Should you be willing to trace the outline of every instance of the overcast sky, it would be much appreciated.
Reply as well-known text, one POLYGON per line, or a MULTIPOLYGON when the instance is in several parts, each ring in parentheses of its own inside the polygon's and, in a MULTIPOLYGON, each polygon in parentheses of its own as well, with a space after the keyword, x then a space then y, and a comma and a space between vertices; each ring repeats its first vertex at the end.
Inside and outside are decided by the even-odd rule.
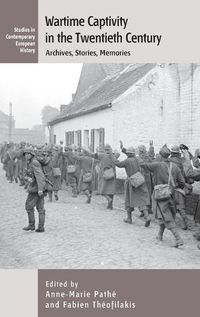
POLYGON ((41 110, 46 105, 50 105, 59 109, 60 105, 69 103, 71 100, 71 96, 76 90, 81 70, 82 64, 55 64, 0 64, 0 110, 7 114, 9 113, 9 102, 12 102, 13 106, 13 115, 15 119, 17 128, 32 128, 32 125, 41 124, 41 110))

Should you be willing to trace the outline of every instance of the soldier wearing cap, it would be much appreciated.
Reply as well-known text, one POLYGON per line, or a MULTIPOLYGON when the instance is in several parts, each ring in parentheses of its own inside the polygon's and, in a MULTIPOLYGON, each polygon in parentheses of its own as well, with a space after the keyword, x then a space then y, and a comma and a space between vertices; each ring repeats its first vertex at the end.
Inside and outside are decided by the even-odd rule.
POLYGON ((112 153, 112 149, 110 145, 106 144, 104 148, 104 152, 102 153, 96 153, 94 158, 98 159, 100 161, 99 168, 100 166, 99 175, 99 194, 102 195, 106 198, 108 202, 107 209, 113 210, 113 202, 116 189, 116 169, 114 164, 111 159, 110 154, 112 153), (103 172, 107 170, 113 170, 113 177, 109 179, 106 179, 103 172))
POLYGON ((51 201, 52 203, 53 193, 53 181, 54 183, 53 169, 51 159, 52 152, 51 147, 47 146, 44 149, 43 154, 44 160, 43 169, 47 182, 47 191, 50 203, 51 201))
POLYGON ((191 157, 192 159, 193 166, 196 168, 199 168, 200 166, 200 150, 198 147, 195 151, 194 156, 191 157))
POLYGON ((3 163, 3 162, 7 148, 7 142, 4 142, 3 146, 2 144, 1 146, 1 150, 0 155, 1 159, 1 163, 3 163))
POLYGON ((125 168, 127 176, 127 178, 125 184, 125 208, 127 212, 127 219, 123 220, 127 223, 132 224, 132 212, 136 207, 139 208, 143 212, 145 220, 145 227, 149 227, 151 221, 147 207, 150 203, 148 190, 145 182, 140 186, 136 188, 134 188, 131 184, 130 177, 138 172, 140 172, 140 168, 139 163, 135 155, 135 149, 132 147, 130 147, 126 149, 126 153, 127 157, 125 160, 121 161, 117 160, 114 156, 111 156, 113 162, 117 167, 121 168, 125 168))
POLYGON ((83 148, 82 147, 82 152, 77 152, 73 153, 73 156, 77 163, 80 167, 80 172, 78 190, 82 192, 86 195, 87 198, 86 203, 90 204, 89 203, 91 202, 92 194, 94 183, 94 162, 95 160, 89 156, 88 157, 87 150, 83 148))
MULTIPOLYGON (((100 177, 100 162, 99 160, 95 160, 95 168, 94 172, 95 174, 94 186, 94 190, 96 190, 97 194, 100 194, 99 185, 100 181, 99 183, 100 177)), ((104 153, 104 149, 101 147, 97 147, 96 150, 97 155, 101 153, 101 154, 104 153)))
POLYGON ((58 192, 61 188, 61 177, 60 162, 60 151, 59 153, 60 147, 55 145, 52 151, 52 155, 51 156, 49 165, 52 167, 53 176, 52 180, 53 186, 53 191, 55 199, 56 200, 58 200, 59 199, 58 194, 58 192), (60 171, 59 173, 56 173, 54 172, 55 170, 60 171))
POLYGON ((105 144, 104 151, 100 152, 92 153, 88 151, 87 152, 88 155, 99 161, 98 185, 98 192, 99 194, 104 196, 106 199, 108 203, 106 208, 112 210, 113 208, 113 202, 116 189, 116 170, 115 165, 112 160, 111 158, 112 150, 111 146, 109 144, 105 144))
MULTIPOLYGON (((137 156, 139 163, 145 162, 148 163, 152 162, 155 157, 155 154, 152 140, 150 140, 149 144, 150 146, 148 152, 145 146, 146 145, 139 145, 138 148, 138 152, 139 156, 137 156)), ((145 170, 141 169, 141 173, 142 173, 145 179, 145 183, 146 183, 149 194, 149 205, 147 206, 148 210, 148 213, 152 213, 152 199, 151 199, 153 191, 153 175, 147 170, 145 170)), ((127 150, 126 149, 123 145, 123 143, 120 139, 120 147, 123 153, 126 154, 127 154, 127 150)), ((140 207, 139 209, 141 214, 140 217, 142 217, 144 216, 143 212, 140 207)))
POLYGON ((25 142, 21 142, 20 145, 19 162, 19 174, 20 186, 24 186, 25 184, 25 177, 27 166, 27 162, 24 155, 23 156, 24 152, 24 151, 26 144, 25 142))
MULTIPOLYGON (((159 161, 155 161, 151 163, 142 163, 141 166, 145 169, 147 169, 154 174, 154 185, 168 184, 170 172, 170 165, 171 167, 171 174, 173 181, 169 184, 173 193, 174 187, 173 183, 178 184, 178 187, 182 189, 184 188, 185 182, 180 170, 175 164, 169 161, 169 157, 171 152, 165 144, 159 151, 160 158, 159 161)), ((180 236, 177 228, 175 222, 175 214, 176 214, 174 202, 172 195, 170 198, 161 201, 155 200, 155 192, 153 195, 153 204, 155 207, 155 216, 159 221, 160 229, 157 238, 159 241, 163 240, 163 235, 165 228, 169 229, 175 237, 176 241, 175 247, 178 247, 184 244, 180 236)))
POLYGON ((176 164, 180 169, 183 174, 183 163, 182 161, 180 149, 178 145, 175 145, 171 147, 171 150, 170 161, 176 164))
POLYGON ((8 179, 10 183, 12 183, 14 178, 14 164, 15 166, 14 158, 13 143, 9 143, 7 146, 7 150, 5 154, 5 156, 3 162, 6 168, 6 173, 7 179, 8 179))
POLYGON ((64 146, 63 159, 63 170, 64 168, 63 173, 63 179, 68 187, 69 184, 67 170, 68 163, 67 154, 69 150, 69 147, 68 146, 64 146))
POLYGON ((29 147, 24 150, 24 154, 28 164, 28 172, 30 176, 29 180, 28 193, 27 200, 26 198, 25 208, 27 212, 28 216, 28 226, 24 227, 23 230, 28 231, 33 231, 34 230, 37 232, 44 232, 45 215, 44 202, 45 181, 45 176, 42 169, 41 165, 37 159, 35 158, 35 154, 33 150, 33 148, 29 147), (35 230, 35 221, 34 208, 35 206, 37 210, 39 215, 39 221, 38 228, 35 230))
POLYGON ((64 147, 62 147, 60 146, 59 152, 58 165, 61 171, 61 180, 60 178, 61 188, 64 181, 66 182, 66 161, 64 153, 64 147))
POLYGON ((14 167, 14 178, 16 183, 18 183, 18 178, 20 181, 20 161, 22 154, 22 152, 20 148, 20 145, 16 145, 14 156, 13 156, 15 164, 14 167))
MULTIPOLYGON (((66 177, 72 190, 72 197, 76 198, 78 194, 78 186, 79 182, 80 172, 79 164, 75 158, 74 155, 75 146, 73 145, 69 145, 67 151, 65 151, 65 158, 67 173, 66 177)), ((77 154, 78 156, 78 153, 77 154)))
MULTIPOLYGON (((175 184, 176 186, 174 190, 174 200, 176 207, 177 212, 179 213, 183 221, 184 225, 183 229, 186 230, 189 228, 191 228, 191 225, 188 218, 186 214, 186 193, 185 189, 179 188, 177 184, 175 184)), ((171 149, 171 154, 169 160, 178 166, 181 172, 183 177, 185 178, 183 165, 183 161, 181 155, 180 149, 178 145, 174 145, 171 149)))

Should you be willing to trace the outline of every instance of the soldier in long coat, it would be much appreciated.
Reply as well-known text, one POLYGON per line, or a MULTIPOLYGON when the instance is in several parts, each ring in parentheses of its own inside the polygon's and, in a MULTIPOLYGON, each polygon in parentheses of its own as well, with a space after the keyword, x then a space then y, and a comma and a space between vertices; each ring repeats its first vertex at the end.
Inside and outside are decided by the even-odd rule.
POLYGON ((5 171, 5 175, 8 180, 7 169, 7 162, 5 161, 7 149, 8 149, 8 145, 6 142, 3 147, 2 153, 1 156, 2 154, 1 161, 3 164, 3 170, 5 171))
MULTIPOLYGON (((200 181, 200 168, 199 170, 200 164, 199 162, 200 152, 198 148, 195 152, 195 156, 193 158, 192 156, 188 149, 184 148, 182 151, 184 159, 183 162, 183 166, 184 172, 186 176, 186 180, 190 182, 191 184, 195 182, 193 181, 200 181), (192 162, 191 164, 191 160, 192 158, 192 162)), ((193 235, 199 242, 200 240, 200 230, 197 230, 193 235)), ((197 246, 199 250, 200 248, 200 244, 198 244, 197 246)))
MULTIPOLYGON (((186 214, 186 191, 187 187, 183 189, 176 187, 174 191, 174 199, 176 207, 177 212, 179 213, 183 221, 184 225, 183 230, 192 229, 192 226, 186 214)), ((169 160, 178 166, 182 174, 186 181, 186 178, 184 174, 183 161, 180 150, 179 146, 175 145, 171 148, 171 154, 169 160)))
MULTIPOLYGON (((138 148, 138 154, 137 158, 140 164, 141 163, 149 163, 153 161, 155 157, 155 154, 153 145, 153 141, 151 140, 150 142, 150 146, 148 152, 147 151, 145 146, 144 145, 140 145, 138 148)), ((148 213, 152 213, 152 202, 153 184, 153 176, 151 172, 147 170, 141 169, 141 173, 143 174, 148 191, 149 195, 149 205, 147 206, 148 210, 148 213)), ((124 148, 123 143, 124 142, 120 141, 120 147, 123 153, 126 154, 126 148, 124 148)), ((145 216, 144 215, 143 211, 139 206, 139 209, 141 213, 141 217, 145 216)))
MULTIPOLYGON (((150 141, 150 147, 148 153, 145 146, 144 145, 140 145, 138 148, 139 152, 138 150, 139 158, 138 156, 139 162, 151 163, 154 160, 155 154, 154 155, 153 141, 150 141)), ((153 183, 152 174, 147 170, 142 170, 148 190, 150 199, 150 205, 148 206, 149 210, 149 212, 151 212, 152 206, 152 199, 153 187, 153 183)))
POLYGON ((53 169, 51 161, 51 156, 52 152, 50 148, 51 147, 44 147, 42 154, 40 158, 40 162, 42 166, 43 171, 46 179, 46 191, 48 195, 50 203, 51 201, 52 203, 53 193, 53 183, 54 179, 53 174, 53 169))
POLYGON ((82 155, 80 155, 74 154, 74 158, 79 162, 80 169, 79 188, 80 191, 84 192, 84 193, 87 197, 86 203, 90 203, 91 202, 92 192, 93 190, 95 173, 94 168, 94 163, 95 159, 87 155, 87 153, 83 148, 83 152, 82 155))
POLYGON ((60 168, 61 172, 61 187, 64 181, 66 182, 66 164, 65 157, 62 147, 59 154, 59 164, 58 164, 60 168))
MULTIPOLYGON (((174 163, 170 162, 168 158, 171 152, 165 145, 161 149, 159 153, 160 155, 160 161, 156 161, 152 163, 142 163, 141 166, 145 169, 147 169, 154 174, 154 184, 157 185, 164 184, 168 184, 169 179, 170 163, 171 165, 171 179, 174 180, 170 182, 170 186, 173 193, 175 185, 183 189, 185 185, 185 182, 180 170, 174 163)), ((184 244, 180 236, 175 223, 175 217, 176 213, 174 201, 172 196, 168 199, 160 201, 155 201, 155 191, 153 197, 153 205, 156 205, 155 214, 156 217, 159 221, 160 229, 158 233, 157 239, 161 241, 163 239, 163 235, 165 228, 171 231, 174 236, 176 240, 175 248, 180 246, 184 244)))
POLYGON ((14 168, 14 178, 16 183, 18 183, 18 178, 20 181, 20 159, 23 154, 23 152, 18 148, 17 150, 16 148, 14 159, 15 163, 14 168))
POLYGON ((27 162, 24 155, 22 154, 24 154, 25 144, 26 143, 22 142, 20 144, 20 151, 18 160, 19 162, 19 174, 20 186, 24 186, 25 184, 25 177, 27 166, 27 162))
POLYGON ((10 183, 12 183, 14 178, 14 165, 15 167, 13 148, 12 144, 8 144, 8 148, 5 154, 5 157, 3 162, 6 166, 6 171, 7 179, 8 179, 10 183))
POLYGON ((3 145, 1 145, 1 149, 0 154, 1 162, 2 164, 5 157, 5 154, 7 150, 7 144, 5 141, 3 145))
POLYGON ((67 187, 69 184, 68 175, 67 171, 68 163, 68 156, 67 154, 69 150, 69 147, 67 146, 64 147, 63 158, 63 177, 65 181, 67 187))
POLYGON ((130 177, 141 170, 137 159, 135 155, 135 151, 133 147, 129 147, 126 151, 127 159, 120 161, 116 159, 112 155, 112 160, 115 165, 120 168, 125 168, 127 176, 127 178, 125 184, 125 208, 127 211, 127 219, 123 220, 127 223, 132 224, 132 212, 137 206, 143 212, 145 220, 145 225, 147 228, 150 224, 151 219, 150 218, 147 206, 148 206, 150 202, 149 197, 147 186, 145 182, 140 186, 136 188, 134 188, 131 184, 130 177))
POLYGON ((32 230, 31 231, 35 230, 35 221, 34 208, 35 206, 37 210, 39 215, 39 222, 38 227, 35 232, 44 232, 45 217, 44 200, 44 193, 46 184, 45 181, 45 176, 43 172, 42 167, 38 160, 35 158, 35 154, 32 148, 28 148, 24 150, 24 152, 25 156, 28 163, 28 172, 30 177, 29 179, 28 194, 25 205, 25 208, 27 212, 28 216, 28 226, 24 227, 23 230, 28 231, 32 230))
MULTIPOLYGON (((100 195, 99 188, 99 178, 100 166, 100 162, 99 160, 95 160, 95 163, 94 176, 95 174, 94 179, 94 189, 98 195, 99 193, 100 195)), ((104 153, 104 150, 102 148, 98 147, 96 149, 96 153, 101 154, 99 153, 104 153)))
MULTIPOLYGON (((78 194, 78 189, 80 173, 80 167, 79 163, 76 158, 75 160, 74 151, 74 147, 73 145, 69 145, 65 152, 66 163, 67 173, 66 177, 72 190, 72 197, 76 198, 78 194), (71 173, 69 169, 70 167, 74 167, 74 171, 72 172, 71 173)), ((79 155, 77 151, 76 154, 77 157, 79 155)))
POLYGON ((115 165, 112 160, 110 154, 112 153, 112 149, 110 145, 106 144, 104 148, 104 153, 91 153, 87 152, 90 156, 98 160, 99 160, 98 186, 98 193, 106 198, 108 202, 107 209, 113 209, 113 203, 114 197, 116 190, 116 170, 115 165), (106 179, 105 177, 105 173, 103 173, 107 170, 113 170, 113 175, 110 179, 106 179))
POLYGON ((52 180, 53 184, 53 191, 55 199, 56 200, 58 200, 59 199, 58 194, 58 192, 61 188, 61 172, 60 175, 55 175, 54 172, 54 168, 56 168, 60 169, 60 158, 59 149, 60 148, 56 147, 52 150, 51 161, 50 165, 52 168, 53 176, 52 180))

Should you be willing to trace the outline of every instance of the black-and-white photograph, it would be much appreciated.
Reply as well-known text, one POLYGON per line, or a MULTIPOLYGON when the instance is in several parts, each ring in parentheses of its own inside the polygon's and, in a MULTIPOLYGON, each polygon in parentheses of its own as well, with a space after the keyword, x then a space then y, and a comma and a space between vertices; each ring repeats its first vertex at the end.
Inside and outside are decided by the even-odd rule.
POLYGON ((200 269, 200 142, 200 64, 165 63, 109 64, 98 63, 78 64, 0 64, 0 209, 1 213, 0 232, 0 269, 7 269, 200 269))

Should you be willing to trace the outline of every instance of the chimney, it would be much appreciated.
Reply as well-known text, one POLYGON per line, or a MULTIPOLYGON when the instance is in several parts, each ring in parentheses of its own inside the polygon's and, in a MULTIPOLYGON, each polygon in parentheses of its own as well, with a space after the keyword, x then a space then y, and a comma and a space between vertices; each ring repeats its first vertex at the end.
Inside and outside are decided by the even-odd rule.
POLYGON ((66 110, 67 106, 67 105, 62 104, 61 106, 60 104, 60 113, 62 113, 66 110))

